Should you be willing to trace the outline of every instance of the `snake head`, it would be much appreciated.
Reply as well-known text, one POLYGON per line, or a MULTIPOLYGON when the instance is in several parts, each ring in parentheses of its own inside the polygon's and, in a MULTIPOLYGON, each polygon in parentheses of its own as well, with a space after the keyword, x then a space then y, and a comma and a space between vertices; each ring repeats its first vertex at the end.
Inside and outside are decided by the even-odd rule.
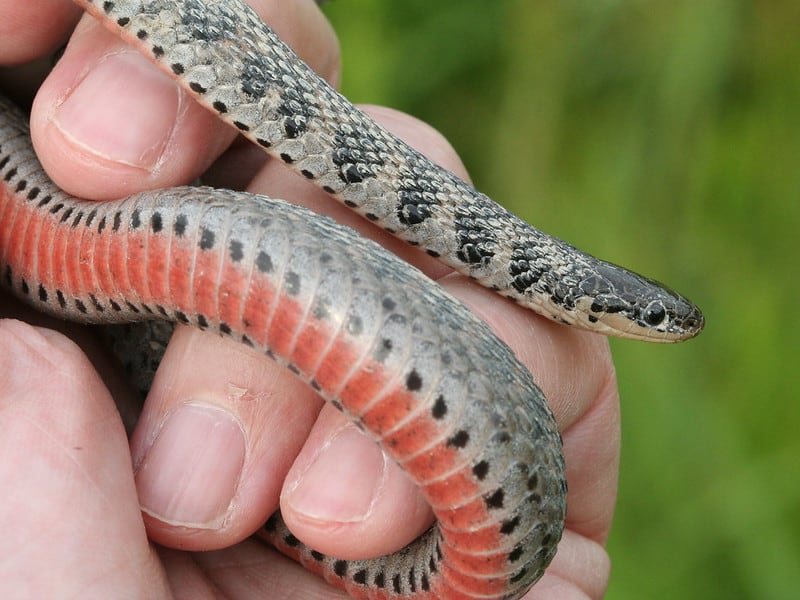
POLYGON ((678 342, 694 337, 704 328, 704 318, 699 308, 686 298, 660 283, 627 270, 611 263, 602 262, 593 266, 593 273, 582 280, 579 286, 584 295, 576 300, 576 310, 574 314, 577 324, 598 332, 619 337, 658 342, 678 342))

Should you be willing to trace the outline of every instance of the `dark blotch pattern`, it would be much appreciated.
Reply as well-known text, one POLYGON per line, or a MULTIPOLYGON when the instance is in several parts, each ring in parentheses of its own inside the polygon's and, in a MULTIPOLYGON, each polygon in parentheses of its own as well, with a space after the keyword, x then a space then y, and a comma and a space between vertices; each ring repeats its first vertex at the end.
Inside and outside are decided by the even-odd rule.
POLYGON ((344 560, 338 560, 334 562, 333 569, 335 574, 340 577, 344 577, 347 573, 348 563, 344 560))
POLYGON ((213 248, 215 243, 215 233, 209 229, 203 227, 201 234, 199 246, 201 250, 205 251, 209 250, 213 248))
POLYGON ((256 265, 259 271, 263 273, 268 273, 272 272, 274 267, 270 255, 262 251, 257 254, 256 260, 256 265))
POLYGON ((447 413, 447 404, 444 398, 441 394, 436 400, 433 407, 431 412, 434 419, 441 420, 447 413))
POLYGON ((519 524, 520 520, 518 516, 511 519, 503 522, 500 529, 500 533, 506 535, 513 533, 513 532, 519 524))
POLYGON ((384 166, 385 162, 380 154, 387 149, 382 141, 377 140, 361 131, 356 131, 351 125, 343 124, 338 129, 334 137, 334 148, 332 154, 333 163, 339 167, 339 178, 346 183, 358 183, 375 176, 378 169, 384 166))
POLYGON ((241 241, 235 240, 231 240, 229 245, 230 255, 231 260, 236 263, 240 262, 244 256, 243 245, 241 241))
POLYGON ((500 488, 484 499, 487 508, 492 509, 499 509, 503 507, 505 494, 503 489, 500 488))
POLYGON ((173 227, 173 231, 178 238, 184 237, 188 224, 188 216, 181 214, 176 217, 173 227))
POLYGON ((435 173, 430 172, 423 157, 415 155, 414 160, 409 160, 406 169, 400 172, 397 213, 399 221, 408 227, 422 223, 433 215, 433 210, 440 202, 436 195, 435 173))
POLYGON ((470 437, 468 432, 464 430, 460 430, 450 438, 447 441, 447 445, 452 447, 459 448, 464 448, 468 444, 470 437))
POLYGON ((406 387, 408 391, 415 392, 419 391, 422 387, 423 383, 422 378, 416 370, 412 370, 408 375, 406 379, 406 387))
POLYGON ((483 480, 487 475, 489 471, 489 464, 487 461, 483 460, 473 466, 473 473, 478 480, 483 480))
POLYGON ((512 279, 512 287, 519 292, 523 293, 530 288, 539 282, 543 272, 537 264, 535 260, 539 254, 535 249, 533 242, 523 244, 518 244, 513 248, 509 265, 509 273, 512 279))
POLYGON ((454 224, 458 245, 457 256, 463 263, 473 265, 487 265, 495 253, 493 249, 497 244, 497 234, 488 227, 484 219, 476 217, 475 208, 470 204, 465 204, 457 208, 454 224))

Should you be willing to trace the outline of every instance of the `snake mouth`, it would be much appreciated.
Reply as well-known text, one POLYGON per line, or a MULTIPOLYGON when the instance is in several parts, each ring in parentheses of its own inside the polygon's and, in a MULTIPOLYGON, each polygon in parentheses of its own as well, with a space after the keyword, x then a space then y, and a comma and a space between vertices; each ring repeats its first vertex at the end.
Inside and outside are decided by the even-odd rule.
POLYGON ((576 310, 572 312, 571 324, 600 334, 632 340, 663 343, 675 343, 688 340, 698 335, 704 327, 705 321, 702 313, 693 303, 675 294, 667 305, 662 299, 651 300, 644 308, 634 305, 627 308, 603 311, 593 311, 591 307, 592 299, 587 297, 576 303, 576 310))

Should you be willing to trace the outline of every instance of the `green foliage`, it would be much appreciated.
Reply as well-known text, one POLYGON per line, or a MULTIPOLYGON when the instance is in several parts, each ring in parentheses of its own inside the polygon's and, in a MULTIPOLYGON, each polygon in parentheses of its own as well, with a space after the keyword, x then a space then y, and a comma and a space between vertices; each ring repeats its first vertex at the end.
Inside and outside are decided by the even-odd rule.
POLYGON ((668 282, 703 306, 709 325, 700 338, 677 348, 614 342, 623 404, 623 449, 619 506, 610 545, 614 568, 608 598, 789 598, 800 588, 800 412, 797 401, 800 321, 792 308, 800 295, 798 233, 800 210, 800 4, 792 0, 571 0, 531 2, 524 0, 403 0, 338 0, 325 7, 342 39, 345 92, 356 101, 387 104, 421 117, 442 130, 461 153, 479 188, 542 228, 596 254, 668 282))

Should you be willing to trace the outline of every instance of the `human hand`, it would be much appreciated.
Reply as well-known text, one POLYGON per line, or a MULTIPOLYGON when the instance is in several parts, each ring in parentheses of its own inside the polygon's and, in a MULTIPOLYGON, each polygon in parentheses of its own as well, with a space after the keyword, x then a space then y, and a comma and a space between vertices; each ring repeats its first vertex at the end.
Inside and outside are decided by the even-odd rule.
MULTIPOLYGON (((176 331, 127 449, 124 432, 105 387, 77 348, 55 335, 9 321, 0 326, 0 350, 0 464, 0 489, 14 489, 14 495, 0 503, 4 564, 0 571, 0 594, 17 595, 22 590, 71 592, 139 590, 142 596, 196 595, 219 588, 232 597, 284 596, 300 588, 307 597, 334 597, 326 585, 249 537, 281 502, 282 512, 297 537, 328 554, 359 559, 397 550, 428 527, 431 516, 418 492, 379 450, 297 380, 265 358, 231 342, 185 328, 176 331)), ((203 174, 207 181, 298 201, 361 230, 425 271, 485 319, 534 374, 549 399, 564 436, 570 490, 567 531, 548 573, 527 598, 600 597, 608 576, 608 561, 602 546, 610 525, 615 497, 619 433, 616 385, 605 339, 557 326, 505 301, 365 223, 255 149, 234 141, 234 134, 156 74, 154 67, 89 20, 85 20, 37 97, 32 116, 33 133, 41 159, 58 184, 77 196, 99 199, 120 197, 142 189, 177 185, 203 174)), ((338 52, 334 36, 311 2, 282 3, 264 1, 261 14, 319 71, 335 81, 338 71, 338 52)), ((77 14, 62 0, 56 1, 50 29, 18 27, 15 39, 3 32, 0 60, 27 60, 54 48, 77 14)), ((385 109, 371 109, 376 118, 435 160, 465 177, 463 167, 447 143, 423 124, 385 109)), ((45 10, 3 0, 0 9, 6 17, 45 10)))

